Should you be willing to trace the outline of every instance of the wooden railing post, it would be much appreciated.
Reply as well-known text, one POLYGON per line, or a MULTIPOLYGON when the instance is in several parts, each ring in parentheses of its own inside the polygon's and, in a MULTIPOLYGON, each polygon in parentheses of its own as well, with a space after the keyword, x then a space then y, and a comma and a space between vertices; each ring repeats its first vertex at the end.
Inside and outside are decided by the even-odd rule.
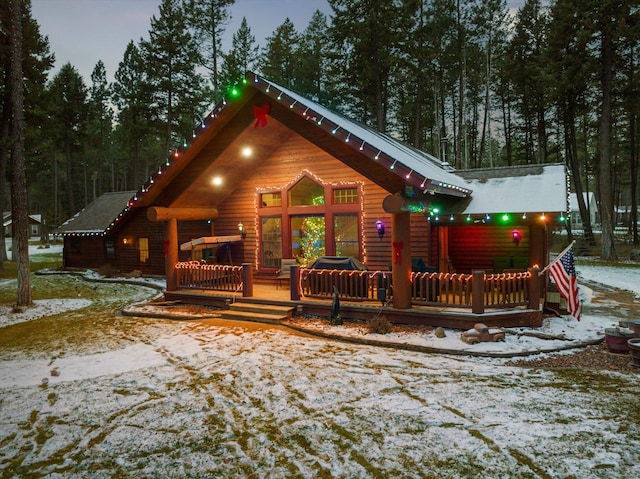
POLYGON ((474 270, 472 274, 472 313, 477 314, 484 314, 484 278, 485 274, 484 270, 474 270))
POLYGON ((300 292, 298 288, 300 281, 300 267, 295 265, 290 266, 291 270, 290 275, 290 296, 291 300, 296 301, 300 300, 300 292))
POLYGON ((242 275, 243 289, 242 293, 243 297, 253 297, 253 265, 250 263, 242 263, 242 275))
POLYGON ((538 267, 532 267, 527 269, 531 276, 528 281, 528 301, 527 308, 532 309, 539 310, 540 306, 541 288, 540 286, 541 284, 538 267))

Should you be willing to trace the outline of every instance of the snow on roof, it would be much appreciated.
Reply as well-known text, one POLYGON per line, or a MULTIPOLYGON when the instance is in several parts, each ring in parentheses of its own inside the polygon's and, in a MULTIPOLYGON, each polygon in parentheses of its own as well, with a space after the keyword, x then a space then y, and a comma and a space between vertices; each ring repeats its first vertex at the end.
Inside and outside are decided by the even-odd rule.
POLYGON ((468 170, 458 173, 467 179, 467 186, 473 190, 471 200, 464 210, 462 214, 492 214, 510 212, 532 213, 537 212, 566 212, 568 208, 568 196, 566 171, 564 165, 560 164, 552 165, 539 165, 527 167, 500 168, 473 170, 468 170))
POLYGON ((305 115, 309 119, 314 120, 320 125, 324 120, 338 126, 334 131, 343 130, 349 135, 351 141, 359 146, 367 144, 404 166, 415 174, 415 179, 419 176, 432 181, 427 184, 429 189, 448 188, 459 192, 463 197, 470 193, 464 180, 453 172, 454 170, 450 165, 425 152, 416 149, 386 134, 381 133, 354 121, 296 93, 255 74, 253 81, 254 85, 262 81, 267 85, 264 92, 269 92, 272 86, 275 90, 283 93, 297 103, 307 108, 305 115))

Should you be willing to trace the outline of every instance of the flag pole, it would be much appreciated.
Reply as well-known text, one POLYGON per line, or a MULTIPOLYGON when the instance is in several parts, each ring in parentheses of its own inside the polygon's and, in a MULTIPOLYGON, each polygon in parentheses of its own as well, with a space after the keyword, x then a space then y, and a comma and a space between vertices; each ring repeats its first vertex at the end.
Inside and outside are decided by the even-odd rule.
POLYGON ((553 261, 549 263, 546 267, 539 272, 539 276, 543 275, 554 263, 566 253, 569 249, 573 247, 573 246, 576 242, 576 240, 573 240, 561 253, 556 256, 553 261))

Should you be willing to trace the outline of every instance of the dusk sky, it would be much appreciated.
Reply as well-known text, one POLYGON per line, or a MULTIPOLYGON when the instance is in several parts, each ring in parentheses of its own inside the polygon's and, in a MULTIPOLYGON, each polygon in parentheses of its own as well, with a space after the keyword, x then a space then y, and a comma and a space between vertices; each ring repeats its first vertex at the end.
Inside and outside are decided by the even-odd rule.
MULTIPOLYGON (((100 59, 105 63, 108 81, 112 81, 119 64, 123 57, 127 44, 132 40, 137 44, 141 38, 147 39, 152 15, 158 17, 161 0, 32 0, 32 15, 40 26, 42 35, 48 36, 51 51, 55 53, 56 61, 50 79, 65 63, 70 62, 85 79, 86 85, 90 86, 90 74, 100 59)), ((258 44, 264 45, 267 37, 289 16, 297 31, 304 31, 316 9, 330 16, 331 8, 326 0, 237 0, 230 10, 232 18, 226 28, 223 44, 227 49, 244 16, 258 44)), ((507 0, 509 8, 518 8, 525 0, 507 0)))

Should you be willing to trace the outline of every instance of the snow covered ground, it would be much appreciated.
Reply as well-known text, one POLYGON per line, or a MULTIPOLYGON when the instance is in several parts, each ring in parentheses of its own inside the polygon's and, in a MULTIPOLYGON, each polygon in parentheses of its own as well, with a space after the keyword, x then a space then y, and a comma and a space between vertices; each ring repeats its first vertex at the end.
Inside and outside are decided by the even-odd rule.
MULTIPOLYGON (((637 373, 544 371, 506 366, 503 359, 428 354, 338 342, 305 336, 280 327, 206 319, 183 321, 119 316, 122 307, 157 295, 153 288, 85 282, 75 276, 34 277, 34 287, 53 292, 51 297, 25 313, 13 314, 9 305, 0 310, 0 469, 3 477, 219 477, 242 478, 490 477, 595 478, 640 477, 640 418, 637 373), (55 299, 55 287, 64 281, 78 292, 75 298, 55 299)), ((544 330, 551 335, 565 336, 552 344, 593 339, 620 318, 615 303, 603 310, 600 294, 582 284, 583 320, 579 323, 569 318, 551 319, 544 330)), ((614 275, 606 266, 577 267, 583 283, 598 282, 632 291, 640 305, 640 269, 628 267, 614 275)), ((497 351, 546 349, 550 341, 513 333, 504 342, 481 346, 497 351)), ((443 347, 466 348, 453 330, 447 332, 443 347)), ((424 336, 393 338, 398 341, 436 342, 424 336)), ((15 288, 15 282, 5 281, 0 290, 15 288)), ((621 316, 637 315, 634 307, 621 316)))

